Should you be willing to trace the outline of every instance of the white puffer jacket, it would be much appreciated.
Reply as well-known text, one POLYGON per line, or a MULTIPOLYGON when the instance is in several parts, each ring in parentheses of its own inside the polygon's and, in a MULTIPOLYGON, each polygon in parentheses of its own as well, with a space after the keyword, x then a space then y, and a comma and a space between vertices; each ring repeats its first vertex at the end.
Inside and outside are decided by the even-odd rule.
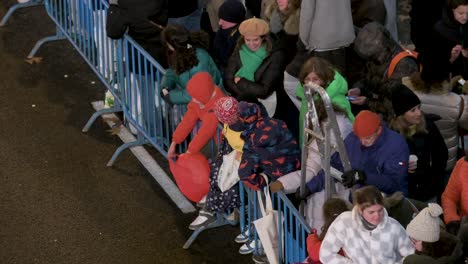
POLYGON ((439 91, 432 93, 424 93, 415 89, 408 77, 404 77, 402 80, 404 85, 405 85, 414 91, 421 101, 421 108, 423 112, 439 115, 441 119, 435 122, 442 135, 448 149, 448 158, 446 170, 452 170, 457 160, 457 151, 459 139, 458 131, 458 127, 468 130, 468 95, 459 95, 449 91, 449 87, 444 91, 439 91))
MULTIPOLYGON (((323 225, 322 207, 326 199, 324 190, 313 194, 308 197, 305 209, 305 217, 307 222, 310 227, 320 230, 323 225)), ((317 174, 322 168, 320 156, 317 152, 318 147, 316 141, 312 141, 308 147, 307 145, 308 153, 307 163, 302 165, 306 170, 306 183, 316 176, 317 174)), ((283 184, 284 192, 288 194, 296 192, 300 185, 301 177, 301 170, 298 170, 285 175, 277 179, 283 184)), ((337 114, 336 117, 342 140, 348 136, 348 134, 352 132, 352 125, 347 117, 343 114, 337 114)), ((335 186, 338 197, 348 201, 349 195, 349 189, 345 189, 341 183, 336 183, 335 186)), ((331 143, 335 144, 336 140, 332 134, 331 143)))

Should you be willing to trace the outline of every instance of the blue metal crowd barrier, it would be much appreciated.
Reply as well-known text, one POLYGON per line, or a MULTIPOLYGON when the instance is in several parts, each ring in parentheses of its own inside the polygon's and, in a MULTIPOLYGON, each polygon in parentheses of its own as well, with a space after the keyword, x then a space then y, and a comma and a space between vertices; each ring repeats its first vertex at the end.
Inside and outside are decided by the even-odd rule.
MULTIPOLYGON (((42 39, 38 41, 28 56, 32 59, 43 44, 51 41, 68 39, 114 97, 114 106, 94 113, 82 130, 87 132, 95 120, 100 116, 107 113, 122 112, 130 128, 137 136, 137 141, 120 145, 107 165, 111 165, 122 151, 130 147, 149 143, 165 156, 170 143, 170 137, 186 110, 185 105, 170 106, 165 103, 160 96, 161 82, 166 70, 130 37, 126 34, 120 40, 112 40, 107 37, 105 29, 106 11, 109 5, 103 0, 32 0, 28 5, 18 4, 11 8, 2 20, 3 25, 15 10, 22 7, 44 4, 47 12, 56 25, 56 34, 42 39)), ((280 243, 282 250, 280 254, 281 263, 293 263, 303 261, 306 257, 306 237, 310 230, 302 217, 282 191, 272 195, 275 209, 281 212, 279 221, 280 243)), ((240 230, 242 234, 248 230, 253 236, 254 242, 258 246, 258 238, 253 227, 253 221, 258 218, 256 192, 246 188, 240 183, 241 204, 240 213, 240 230)), ((183 247, 187 249, 199 233, 195 232, 183 247)), ((179 147, 182 153, 187 146, 187 141, 179 147)), ((255 254, 259 254, 259 250, 256 246, 255 254)))
MULTIPOLYGON (((278 216, 278 244, 280 249, 279 256, 280 263, 298 263, 304 261, 307 256, 306 239, 310 231, 309 226, 299 212, 287 197, 282 191, 272 194, 273 208, 279 212, 278 216)), ((258 207, 257 197, 258 193, 240 183, 240 199, 241 203, 240 212, 240 228, 241 234, 245 234, 253 240, 254 254, 258 255, 262 254, 262 250, 253 222, 261 217, 258 207)))

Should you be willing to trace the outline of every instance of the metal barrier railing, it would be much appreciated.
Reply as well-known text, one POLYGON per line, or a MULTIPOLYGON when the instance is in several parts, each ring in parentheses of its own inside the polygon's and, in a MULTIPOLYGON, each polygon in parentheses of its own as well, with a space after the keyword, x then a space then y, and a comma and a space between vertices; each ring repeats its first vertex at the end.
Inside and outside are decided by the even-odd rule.
MULTIPOLYGON (((171 135, 186 110, 185 105, 169 106, 160 98, 161 80, 166 71, 153 58, 130 37, 126 34, 120 40, 112 40, 107 37, 105 29, 105 16, 108 5, 105 0, 33 0, 27 4, 17 4, 11 8, 1 21, 3 26, 13 12, 19 8, 44 4, 47 12, 56 25, 56 35, 47 37, 38 41, 28 56, 31 59, 45 42, 68 39, 101 81, 114 97, 114 106, 94 113, 82 130, 86 133, 97 118, 104 114, 122 111, 125 119, 128 123, 131 130, 137 134, 137 141, 121 145, 115 152, 108 164, 112 165, 120 153, 127 148, 148 143, 157 149, 162 155, 166 157, 171 135)), ((279 221, 280 225, 280 246, 285 249, 280 253, 280 259, 282 263, 289 263, 300 262, 306 258, 306 237, 310 230, 302 217, 282 191, 272 196, 274 207, 281 212, 279 221)), ((241 233, 249 230, 253 236, 254 242, 258 246, 258 237, 253 227, 253 221, 258 218, 256 192, 246 188, 240 182, 241 205, 240 212, 240 229, 241 233)), ((198 234, 187 240, 187 249, 198 234)), ((179 146, 181 152, 186 148, 187 142, 179 146)), ((255 254, 259 254, 259 248, 256 246, 255 254)))
MULTIPOLYGON (((304 261, 307 256, 306 239, 310 231, 309 226, 299 212, 282 191, 272 194, 273 205, 274 209, 279 211, 278 224, 278 230, 279 244, 280 252, 279 257, 280 263, 295 263, 304 261)), ((262 250, 253 222, 262 216, 259 212, 257 200, 257 192, 244 186, 241 182, 240 185, 240 200, 241 204, 240 211, 240 228, 241 234, 246 234, 253 240, 254 252, 255 255, 262 254, 262 250)))

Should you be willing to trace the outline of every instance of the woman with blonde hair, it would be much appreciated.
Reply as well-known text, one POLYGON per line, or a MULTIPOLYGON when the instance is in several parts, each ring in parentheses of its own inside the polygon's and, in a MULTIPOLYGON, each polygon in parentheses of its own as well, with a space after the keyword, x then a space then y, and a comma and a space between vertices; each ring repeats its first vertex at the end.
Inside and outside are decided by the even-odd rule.
POLYGON ((435 197, 439 200, 444 188, 445 170, 448 157, 448 151, 442 136, 434 121, 439 120, 438 116, 429 114, 425 115, 421 110, 421 101, 410 89, 403 85, 398 85, 392 93, 392 103, 394 116, 390 121, 389 127, 404 136, 408 145, 410 152, 410 159, 408 163, 408 176, 409 198, 421 201, 427 201, 435 197))

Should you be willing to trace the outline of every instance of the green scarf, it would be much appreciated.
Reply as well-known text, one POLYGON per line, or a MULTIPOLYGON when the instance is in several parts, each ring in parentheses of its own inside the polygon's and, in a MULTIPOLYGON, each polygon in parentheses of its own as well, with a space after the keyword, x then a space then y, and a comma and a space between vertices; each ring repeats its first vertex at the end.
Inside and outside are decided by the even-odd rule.
POLYGON ((239 77, 244 78, 250 81, 254 81, 254 75, 259 66, 261 65, 266 56, 267 52, 263 44, 256 52, 252 52, 245 44, 241 46, 240 53, 240 57, 242 66, 235 75, 239 77))

